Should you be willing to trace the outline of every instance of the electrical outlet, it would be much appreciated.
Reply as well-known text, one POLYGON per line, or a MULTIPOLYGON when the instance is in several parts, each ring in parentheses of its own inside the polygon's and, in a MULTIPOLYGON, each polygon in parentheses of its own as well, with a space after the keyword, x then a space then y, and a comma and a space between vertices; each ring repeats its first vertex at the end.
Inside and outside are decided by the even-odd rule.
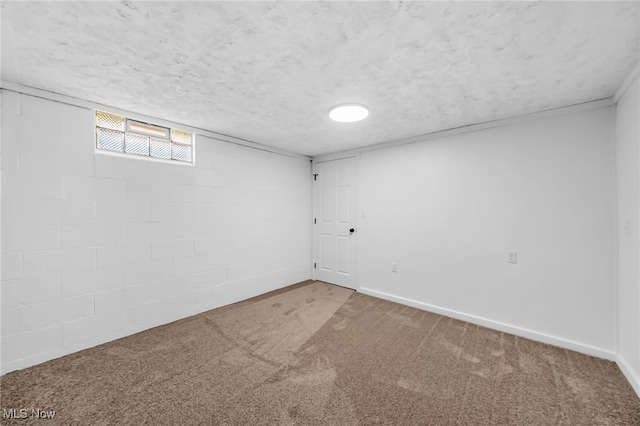
POLYGON ((508 263, 517 264, 517 252, 513 251, 507 253, 507 261, 508 263))
POLYGON ((395 273, 399 272, 398 271, 398 264, 396 263, 392 263, 391 267, 391 271, 395 273))

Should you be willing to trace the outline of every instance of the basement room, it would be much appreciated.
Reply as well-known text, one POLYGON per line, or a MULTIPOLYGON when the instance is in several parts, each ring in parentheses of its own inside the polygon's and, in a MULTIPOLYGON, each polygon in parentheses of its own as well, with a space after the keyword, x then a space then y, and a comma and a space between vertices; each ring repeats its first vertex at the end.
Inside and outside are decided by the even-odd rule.
POLYGON ((1 1, 0 263, 0 423, 80 425, 510 425, 640 425, 640 1, 477 2, 381 1, 126 1, 1 1))

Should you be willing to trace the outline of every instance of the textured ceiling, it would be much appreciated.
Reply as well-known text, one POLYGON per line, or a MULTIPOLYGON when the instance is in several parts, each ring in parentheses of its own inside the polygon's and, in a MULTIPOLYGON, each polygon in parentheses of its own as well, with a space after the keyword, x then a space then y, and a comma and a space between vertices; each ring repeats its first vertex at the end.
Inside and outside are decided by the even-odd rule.
POLYGON ((313 156, 612 96, 638 61, 639 2, 152 2, 117 2, 2 2, 2 79, 226 134, 296 153, 313 156), (332 105, 349 102, 368 104, 371 116, 356 124, 333 123, 326 114, 332 105))

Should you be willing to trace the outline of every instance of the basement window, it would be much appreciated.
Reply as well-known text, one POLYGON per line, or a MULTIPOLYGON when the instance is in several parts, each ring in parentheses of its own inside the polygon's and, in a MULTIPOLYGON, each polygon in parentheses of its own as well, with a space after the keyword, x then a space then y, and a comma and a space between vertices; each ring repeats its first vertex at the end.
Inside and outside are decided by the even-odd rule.
POLYGON ((118 115, 101 111, 96 111, 96 147, 101 150, 147 157, 191 163, 193 158, 193 137, 191 132, 167 127, 131 119, 118 115))

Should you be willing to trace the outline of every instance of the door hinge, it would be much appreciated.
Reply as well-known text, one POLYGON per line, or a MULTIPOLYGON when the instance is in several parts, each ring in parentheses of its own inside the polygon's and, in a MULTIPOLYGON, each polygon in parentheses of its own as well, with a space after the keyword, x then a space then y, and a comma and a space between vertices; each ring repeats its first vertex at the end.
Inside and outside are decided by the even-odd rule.
POLYGON ((314 269, 316 269, 316 264, 314 261, 314 269))
POLYGON ((317 174, 313 174, 314 180, 315 182, 317 179, 318 174, 316 173, 317 174))
POLYGON ((315 217, 314 219, 314 224, 318 223, 317 222, 317 220, 315 217))

